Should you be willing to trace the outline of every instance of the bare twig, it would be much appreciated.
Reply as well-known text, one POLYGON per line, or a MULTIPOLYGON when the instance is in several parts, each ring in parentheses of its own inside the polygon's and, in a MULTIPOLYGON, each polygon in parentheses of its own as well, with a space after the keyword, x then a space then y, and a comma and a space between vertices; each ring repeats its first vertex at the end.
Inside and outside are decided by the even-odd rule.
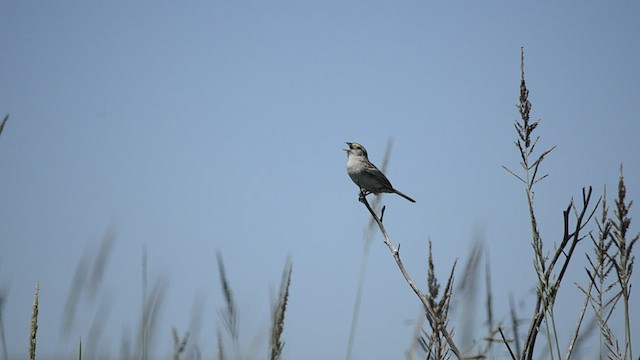
POLYGON ((383 235, 384 242, 388 247, 398 267, 408 284, 418 297, 424 306, 429 322, 438 325, 451 350, 458 359, 463 359, 462 355, 445 326, 445 324, 439 323, 439 318, 433 308, 428 299, 415 284, 410 275, 409 275, 400 258, 399 251, 391 242, 384 226, 380 219, 373 210, 364 196, 361 200, 369 211, 380 229, 383 235))
MULTIPOLYGON (((350 360, 352 357, 353 348, 362 298, 362 294, 365 280, 366 271, 369 255, 370 246, 373 241, 373 230, 375 226, 375 222, 372 217, 369 222, 364 234, 364 247, 362 260, 358 280, 358 284, 356 292, 356 296, 354 302, 354 307, 352 317, 346 354, 345 359, 350 360)), ((393 144, 393 140, 389 138, 380 169, 384 174, 388 164, 393 144)), ((381 197, 376 197, 373 202, 372 208, 376 210, 379 208, 381 197)))

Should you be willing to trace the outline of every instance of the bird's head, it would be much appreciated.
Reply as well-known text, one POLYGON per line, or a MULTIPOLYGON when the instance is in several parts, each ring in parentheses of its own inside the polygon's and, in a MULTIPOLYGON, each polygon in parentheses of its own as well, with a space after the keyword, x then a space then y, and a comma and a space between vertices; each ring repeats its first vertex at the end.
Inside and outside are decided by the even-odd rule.
POLYGON ((346 142, 349 148, 347 149, 342 149, 347 152, 349 156, 363 156, 366 158, 368 158, 367 152, 365 148, 361 144, 357 143, 346 142))

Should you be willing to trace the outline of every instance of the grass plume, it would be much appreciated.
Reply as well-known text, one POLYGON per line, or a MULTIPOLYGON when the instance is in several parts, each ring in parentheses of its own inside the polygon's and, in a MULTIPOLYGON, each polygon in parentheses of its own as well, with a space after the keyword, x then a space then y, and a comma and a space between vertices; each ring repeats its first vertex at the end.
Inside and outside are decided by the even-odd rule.
POLYGON ((616 254, 610 257, 611 261, 616 272, 618 283, 623 301, 625 320, 625 344, 624 348, 625 358, 633 359, 629 301, 631 293, 630 279, 632 274, 635 257, 631 254, 634 246, 640 237, 640 233, 628 238, 627 234, 631 223, 631 219, 628 215, 633 201, 626 202, 626 187, 624 181, 623 168, 621 164, 618 191, 618 196, 615 202, 616 208, 614 212, 615 217, 612 221, 612 239, 613 245, 617 251, 616 254))
POLYGON ((538 280, 535 306, 531 322, 524 343, 522 358, 529 360, 533 357, 536 340, 543 320, 549 348, 549 357, 553 359, 555 354, 561 357, 554 314, 554 305, 557 293, 577 245, 584 237, 581 233, 585 228, 593 216, 600 201, 600 198, 590 212, 592 191, 591 187, 582 189, 582 205, 578 208, 572 198, 563 214, 564 231, 561 240, 552 253, 545 249, 539 230, 534 208, 534 185, 547 177, 538 175, 539 166, 548 154, 555 149, 555 145, 534 158, 533 153, 540 137, 532 137, 533 132, 539 124, 539 120, 531 122, 530 118, 531 104, 528 99, 529 90, 527 89, 524 74, 524 51, 521 50, 521 61, 520 101, 517 107, 521 116, 521 122, 516 121, 515 126, 518 137, 515 144, 519 151, 524 174, 519 175, 504 166, 502 167, 524 184, 528 204, 532 235, 532 245, 534 253, 534 267, 538 280), (575 225, 570 225, 570 213, 575 213, 575 225))
POLYGON ((287 259, 283 272, 280 287, 277 298, 272 310, 272 328, 270 340, 270 360, 279 360, 285 343, 281 339, 284 328, 284 320, 289 294, 289 288, 291 280, 292 269, 292 265, 289 259, 287 259))
POLYGON ((239 337, 239 317, 237 307, 226 274, 221 252, 217 251, 217 260, 219 273, 223 296, 225 301, 225 308, 219 311, 219 313, 222 318, 224 326, 232 340, 236 358, 241 358, 240 354, 239 337))

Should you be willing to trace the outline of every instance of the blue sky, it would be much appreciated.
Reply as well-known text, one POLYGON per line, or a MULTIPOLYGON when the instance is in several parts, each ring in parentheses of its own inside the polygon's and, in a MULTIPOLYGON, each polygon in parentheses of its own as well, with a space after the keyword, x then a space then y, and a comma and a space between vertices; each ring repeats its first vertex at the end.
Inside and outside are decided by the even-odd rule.
MULTIPOLYGON (((202 301, 202 329, 194 338, 206 359, 214 357, 217 312, 223 305, 215 258, 221 250, 239 307, 242 351, 249 358, 264 357, 269 323, 270 294, 277 288, 285 258, 290 255, 294 269, 284 334, 286 359, 340 359, 345 355, 368 215, 345 171, 344 141, 357 141, 367 147, 372 161, 380 164, 388 139, 395 141, 387 174, 396 187, 417 200, 416 205, 387 194, 385 221, 393 241, 402 243, 403 257, 410 272, 424 289, 428 237, 432 239, 438 273, 444 279, 455 259, 465 260, 475 238, 483 238, 490 255, 497 318, 507 316, 509 293, 521 304, 522 317, 530 316, 534 281, 526 200, 521 185, 500 167, 518 168, 513 121, 517 119, 520 48, 525 47, 526 75, 535 118, 540 118, 540 149, 559 145, 542 166, 550 176, 535 190, 539 220, 549 250, 562 233, 562 212, 572 195, 579 199, 581 187, 592 185, 598 195, 607 183, 612 200, 620 163, 624 163, 629 199, 640 198, 640 149, 637 105, 640 94, 638 2, 456 2, 380 1, 106 2, 102 3, 7 1, 0 4, 0 114, 11 114, 0 141, 0 287, 8 292, 3 314, 10 353, 25 356, 34 284, 40 281, 39 355, 72 354, 78 337, 85 337, 100 301, 111 306, 98 352, 116 356, 124 331, 135 332, 140 312, 142 248, 147 246, 150 277, 165 279, 167 287, 154 354, 168 358, 172 350, 171 326, 187 331, 193 302, 202 301), (112 230, 116 238, 98 301, 85 301, 78 312, 83 315, 67 338, 61 336, 62 310, 77 264, 84 254, 95 254, 105 233, 112 230)), ((408 348, 419 306, 379 237, 371 248, 354 356, 358 359, 400 358, 408 348)), ((584 243, 561 292, 562 326, 573 330, 580 295, 572 283, 584 283, 584 243)), ((630 216, 640 220, 636 207, 630 216)))

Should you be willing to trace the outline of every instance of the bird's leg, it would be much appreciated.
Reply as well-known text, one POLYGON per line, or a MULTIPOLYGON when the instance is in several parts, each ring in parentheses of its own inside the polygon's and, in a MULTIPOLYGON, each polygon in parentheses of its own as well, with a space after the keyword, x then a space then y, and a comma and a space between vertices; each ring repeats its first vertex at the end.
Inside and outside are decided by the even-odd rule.
POLYGON ((371 192, 366 190, 363 188, 361 188, 360 190, 359 197, 359 201, 364 203, 366 195, 370 194, 371 192))

